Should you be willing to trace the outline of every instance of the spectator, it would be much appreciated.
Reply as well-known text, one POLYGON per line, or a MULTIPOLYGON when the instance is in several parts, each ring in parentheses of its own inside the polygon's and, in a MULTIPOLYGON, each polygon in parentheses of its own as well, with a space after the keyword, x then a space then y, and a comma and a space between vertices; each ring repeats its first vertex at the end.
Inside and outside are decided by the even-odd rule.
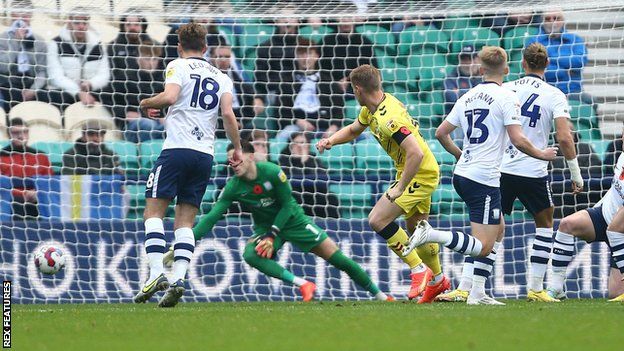
POLYGON ((90 174, 88 175, 110 175, 122 173, 117 156, 103 143, 106 131, 98 121, 90 120, 83 127, 82 136, 76 142, 72 148, 65 152, 63 156, 63 165, 61 171, 62 174, 80 175, 90 174))
MULTIPOLYGON (((218 26, 214 23, 214 19, 210 17, 200 17, 192 19, 192 22, 198 23, 204 25, 207 31, 206 42, 209 49, 223 43, 231 44, 223 33, 219 30, 218 26)), ((165 48, 165 65, 178 57, 177 47, 178 43, 178 37, 177 32, 178 26, 172 26, 167 36, 164 44, 165 48)), ((201 3, 197 3, 191 10, 193 14, 214 13, 215 8, 209 4, 201 3)), ((235 62, 232 66, 237 67, 235 62)), ((210 50, 206 52, 209 56, 210 50)))
POLYGON ((567 95, 569 99, 581 100, 586 103, 593 105, 593 100, 591 96, 582 92, 582 70, 588 61, 586 45, 581 37, 575 34, 567 32, 565 28, 563 13, 560 11, 555 11, 544 14, 544 19, 538 35, 527 40, 526 45, 527 46, 534 42, 538 42, 542 44, 547 48, 550 62, 545 74, 546 81, 554 85, 567 95))
POLYGON ((35 218, 39 215, 37 204, 37 193, 33 181, 27 178, 38 176, 48 176, 53 174, 48 157, 34 149, 27 146, 29 138, 29 131, 23 120, 19 118, 14 118, 9 121, 8 132, 10 139, 10 144, 0 151, 0 174, 12 178, 13 187, 12 192, 13 198, 12 205, 14 219, 35 218))
POLYGON ((321 69, 331 72, 332 80, 341 83, 342 91, 352 93, 348 79, 350 71, 363 64, 367 64, 378 67, 374 54, 373 43, 359 33, 355 32, 355 26, 356 18, 350 17, 341 17, 337 26, 337 32, 325 36, 323 40, 321 58, 321 69))
POLYGON ((32 4, 29 0, 16 1, 12 5, 25 10, 21 12, 12 12, 10 18, 11 23, 9 29, 0 35, 0 93, 8 103, 3 107, 8 111, 11 106, 20 102, 34 100, 36 96, 36 91, 45 87, 46 83, 46 54, 47 48, 43 38, 33 33, 30 25, 32 4))
POLYGON ((336 196, 328 192, 327 182, 318 179, 320 174, 326 174, 326 169, 322 163, 311 152, 311 146, 309 140, 304 133, 299 132, 295 132, 291 134, 288 146, 283 149, 279 158, 279 162, 285 172, 291 180, 294 196, 298 202, 303 207, 306 214, 312 216, 338 218, 338 200, 336 196))
POLYGON ((338 84, 332 84, 330 97, 331 101, 332 110, 331 114, 335 116, 343 113, 343 108, 347 99, 354 99, 352 88, 349 83, 348 78, 350 71, 363 64, 368 64, 378 67, 374 54, 373 43, 363 36, 355 31, 355 25, 356 19, 352 17, 341 17, 340 21, 337 25, 337 32, 324 36, 322 43, 322 49, 320 63, 321 71, 326 72, 330 72, 332 82, 336 82, 338 84))
POLYGON ((125 122, 125 131, 124 136, 126 140, 133 142, 138 142, 156 139, 162 139, 164 136, 164 118, 146 118, 142 116, 139 104, 141 100, 152 96, 163 91, 164 81, 164 77, 161 69, 162 61, 162 48, 149 41, 144 41, 140 46, 138 52, 138 57, 133 59, 138 70, 130 70, 127 72, 128 82, 116 82, 113 85, 118 93, 118 99, 115 103, 114 110, 118 111, 118 115, 123 115, 125 122))
MULTIPOLYGON (((299 27, 299 20, 293 16, 285 16, 276 19, 277 32, 268 40, 258 46, 255 72, 256 92, 262 96, 266 101, 268 92, 276 93, 279 87, 280 77, 281 72, 288 72, 294 70, 295 49, 297 45, 297 38, 299 27)), ((287 6, 281 12, 282 15, 292 15, 294 11, 293 7, 287 6)))
MULTIPOLYGON (((295 56, 295 71, 281 71, 279 93, 276 104, 278 108, 278 126, 281 131, 277 137, 281 139, 288 139, 291 133, 295 131, 316 132, 322 132, 330 134, 338 130, 341 124, 336 120, 332 120, 332 103, 330 97, 332 90, 330 81, 332 77, 326 72, 321 72, 319 68, 319 49, 307 40, 299 38, 295 56)), ((339 89, 334 85, 335 90, 339 89)))
POLYGON ((268 134, 266 131, 257 129, 252 131, 251 135, 245 139, 249 140, 254 147, 254 154, 256 162, 271 161, 270 156, 270 148, 268 134))
MULTIPOLYGON (((253 118, 264 112, 265 107, 264 100, 259 97, 255 96, 254 88, 252 83, 244 81, 243 76, 236 70, 232 66, 232 50, 230 46, 223 42, 218 45, 211 48, 211 64, 230 77, 234 85, 233 94, 233 108, 235 113, 242 125, 244 129, 253 128, 252 122, 253 118)), ((221 138, 225 137, 222 121, 220 118, 219 123, 217 137, 221 138)))
POLYGON ((88 10, 83 8, 77 8, 72 11, 65 26, 61 31, 60 35, 54 38, 48 46, 47 60, 50 91, 38 91, 38 100, 54 103, 63 107, 79 101, 86 105, 92 105, 99 101, 99 96, 102 89, 109 85, 110 77, 110 68, 107 55, 96 33, 90 30, 88 10))
POLYGON ((450 112, 456 101, 469 90, 480 83, 481 79, 479 71, 479 61, 478 54, 473 45, 465 45, 462 49, 459 55, 459 64, 455 71, 448 76, 444 81, 445 111, 447 115, 450 112))

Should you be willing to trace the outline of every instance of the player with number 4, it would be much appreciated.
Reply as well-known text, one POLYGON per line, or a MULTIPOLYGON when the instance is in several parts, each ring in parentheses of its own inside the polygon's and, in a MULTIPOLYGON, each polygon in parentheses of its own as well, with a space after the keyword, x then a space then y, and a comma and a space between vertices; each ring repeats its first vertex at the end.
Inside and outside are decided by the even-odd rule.
POLYGON ((445 149, 459 160, 454 170, 453 184, 457 192, 466 204, 469 212, 472 236, 456 230, 446 231, 434 229, 425 220, 419 223, 402 254, 407 255, 415 248, 427 242, 437 242, 457 252, 474 257, 474 272, 473 285, 467 300, 467 304, 503 304, 485 295, 485 282, 492 270, 496 254, 495 242, 501 243, 504 231, 504 221, 501 215, 500 166, 508 136, 513 146, 522 152, 537 159, 549 161, 555 158, 558 149, 549 147, 542 150, 535 147, 522 131, 520 104, 518 97, 509 89, 502 87, 503 80, 509 71, 506 52, 500 47, 486 46, 479 53, 481 64, 480 70, 483 77, 483 83, 471 89, 457 101, 452 110, 436 131, 436 136, 445 149), (463 150, 453 143, 450 134, 460 126, 464 132, 463 150))
POLYGON ((146 183, 146 207, 144 213, 146 238, 145 247, 148 259, 150 275, 144 286, 133 299, 135 303, 147 302, 157 292, 169 288, 159 302, 159 307, 174 307, 185 291, 185 277, 194 249, 195 242, 192 227, 209 180, 213 161, 215 130, 220 108, 226 132, 233 145, 231 163, 241 163, 242 155, 237 122, 232 109, 232 96, 233 84, 229 77, 208 63, 203 57, 206 51, 206 30, 200 24, 188 24, 180 27, 178 34, 179 39, 178 50, 180 58, 169 63, 166 69, 165 89, 162 93, 141 101, 141 109, 148 111, 169 107, 165 120, 166 136, 162 151, 155 163, 146 183), (173 273, 171 284, 164 275, 163 258, 166 251, 163 218, 171 201, 177 197, 174 230, 175 235, 173 273))

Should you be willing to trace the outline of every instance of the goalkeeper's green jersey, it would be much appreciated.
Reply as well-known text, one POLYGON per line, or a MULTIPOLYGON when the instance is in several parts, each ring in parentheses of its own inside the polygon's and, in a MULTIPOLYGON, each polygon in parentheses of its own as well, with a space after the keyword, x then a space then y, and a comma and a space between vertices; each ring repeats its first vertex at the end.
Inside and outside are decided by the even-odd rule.
POLYGON ((218 199, 208 214, 204 215, 193 229, 196 238, 207 234, 227 210, 234 201, 238 201, 244 211, 252 213, 255 234, 263 234, 269 231, 271 226, 275 226, 281 231, 312 223, 310 218, 305 215, 302 208, 298 205, 292 195, 292 189, 285 174, 278 165, 268 162, 256 162, 257 174, 256 179, 249 181, 235 176, 229 179, 218 199))

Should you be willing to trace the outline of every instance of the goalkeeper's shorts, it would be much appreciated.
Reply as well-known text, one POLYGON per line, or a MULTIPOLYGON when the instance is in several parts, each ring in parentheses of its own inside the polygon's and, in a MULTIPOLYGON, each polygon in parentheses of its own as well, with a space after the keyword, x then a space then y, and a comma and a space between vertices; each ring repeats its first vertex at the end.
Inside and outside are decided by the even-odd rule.
MULTIPOLYGON (((328 237, 327 233, 320 227, 313 223, 308 223, 306 224, 299 225, 282 230, 274 240, 274 249, 276 252, 282 247, 285 242, 290 242, 297 248, 302 251, 307 253, 320 244, 328 237)), ((256 234, 251 240, 255 240, 261 234, 256 234)))

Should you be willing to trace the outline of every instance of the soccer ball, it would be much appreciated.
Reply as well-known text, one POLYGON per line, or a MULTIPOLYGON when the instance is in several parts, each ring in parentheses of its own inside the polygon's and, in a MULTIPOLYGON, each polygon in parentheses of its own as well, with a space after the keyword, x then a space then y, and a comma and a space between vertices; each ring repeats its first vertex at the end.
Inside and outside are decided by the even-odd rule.
POLYGON ((34 262, 36 266, 41 273, 52 275, 60 271, 65 265, 65 258, 62 251, 60 249, 53 246, 44 246, 34 254, 34 262))

